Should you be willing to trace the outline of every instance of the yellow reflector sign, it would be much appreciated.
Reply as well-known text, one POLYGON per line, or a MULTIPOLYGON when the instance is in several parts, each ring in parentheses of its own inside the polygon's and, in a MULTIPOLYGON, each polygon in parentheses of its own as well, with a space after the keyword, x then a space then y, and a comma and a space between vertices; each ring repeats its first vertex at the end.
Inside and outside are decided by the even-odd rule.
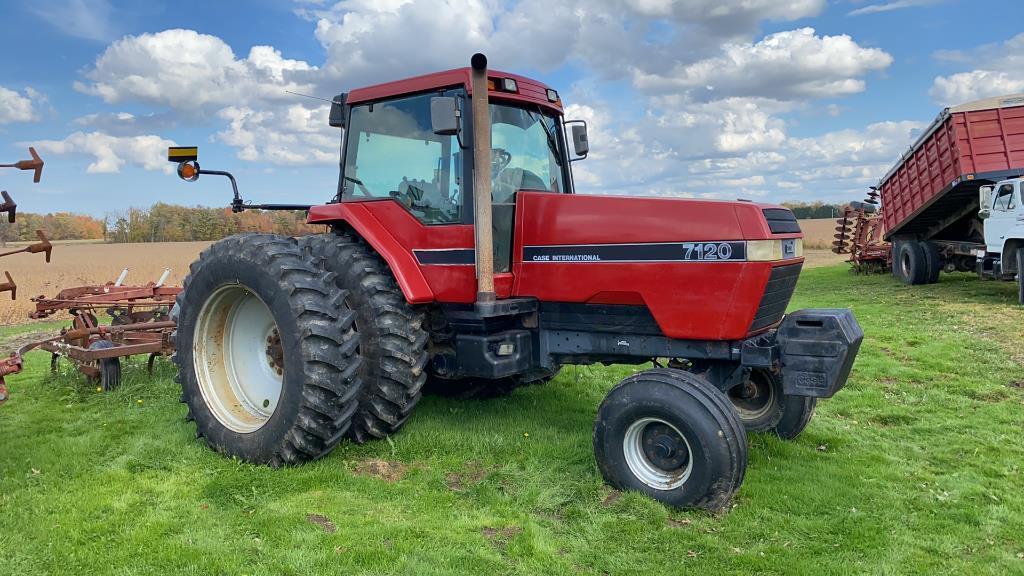
POLYGON ((172 162, 185 162, 198 160, 198 147, 193 146, 191 147, 169 147, 168 152, 168 160, 172 162))

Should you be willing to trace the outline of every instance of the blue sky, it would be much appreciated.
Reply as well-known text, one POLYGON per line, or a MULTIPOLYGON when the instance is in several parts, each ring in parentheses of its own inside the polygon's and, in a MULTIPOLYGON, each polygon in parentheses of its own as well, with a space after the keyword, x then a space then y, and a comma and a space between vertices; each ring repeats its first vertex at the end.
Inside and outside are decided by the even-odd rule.
POLYGON ((327 98, 355 86, 464 65, 474 50, 487 52, 494 66, 534 76, 561 90, 569 116, 590 121, 592 156, 577 166, 578 192, 670 195, 768 200, 842 201, 859 198, 944 106, 1003 93, 1024 92, 1024 34, 1020 25, 1000 27, 999 22, 1024 23, 1024 3, 1017 1, 908 0, 592 0, 498 2, 494 0, 385 0, 138 3, 109 0, 6 1, 2 48, 7 57, 0 75, 0 161, 24 158, 24 145, 35 144, 47 162, 42 185, 32 186, 22 175, 0 170, 0 182, 27 211, 73 210, 96 215, 159 201, 221 206, 230 199, 226 182, 211 177, 189 185, 172 176, 161 152, 168 143, 200 145, 203 166, 235 171, 244 195, 256 201, 323 202, 334 193, 339 132, 328 127, 323 103, 286 94, 290 89, 327 98))

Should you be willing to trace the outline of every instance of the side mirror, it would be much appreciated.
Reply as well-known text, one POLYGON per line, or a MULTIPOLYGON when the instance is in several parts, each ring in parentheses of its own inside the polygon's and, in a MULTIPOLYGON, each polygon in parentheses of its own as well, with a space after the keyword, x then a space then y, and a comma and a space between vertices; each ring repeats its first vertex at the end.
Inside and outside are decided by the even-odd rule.
POLYGON ((335 97, 331 102, 331 106, 329 116, 329 125, 332 127, 341 128, 345 128, 345 106, 347 98, 347 93, 342 93, 335 97))
POLYGON ((432 130, 434 134, 442 136, 448 136, 457 135, 459 131, 459 124, 460 112, 457 107, 456 98, 448 96, 436 96, 431 98, 430 103, 431 120, 432 130))
POLYGON ((994 186, 988 185, 979 186, 979 217, 982 219, 986 219, 991 215, 992 195, 994 190, 994 186))
POLYGON ((573 160, 579 160, 587 157, 589 150, 589 146, 587 130, 587 124, 583 121, 570 121, 565 124, 571 124, 571 135, 574 152, 577 157, 573 160))

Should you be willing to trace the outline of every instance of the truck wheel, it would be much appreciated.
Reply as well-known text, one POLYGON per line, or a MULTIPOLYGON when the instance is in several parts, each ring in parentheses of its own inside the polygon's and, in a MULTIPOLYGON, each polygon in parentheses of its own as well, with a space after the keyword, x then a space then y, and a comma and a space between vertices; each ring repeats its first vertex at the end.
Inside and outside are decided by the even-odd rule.
POLYGON ((345 294, 333 285, 334 278, 304 259, 295 240, 267 234, 236 235, 211 245, 193 264, 177 299, 176 364, 188 415, 196 424, 196 434, 215 450, 251 462, 276 466, 298 464, 327 454, 349 429, 361 386, 359 340, 354 324, 355 314, 345 305, 345 294))
POLYGON ((1018 290, 1018 302, 1020 305, 1024 305, 1024 246, 1019 246, 1016 251, 1017 270, 1018 290))
MULTIPOLYGON (((106 358, 97 361, 97 365, 100 371, 99 381, 103 391, 111 391, 119 387, 121 383, 121 364, 119 358, 106 358)), ((98 340, 89 345, 89 350, 101 350, 113 348, 115 344, 106 340, 98 340)))
POLYGON ((927 277, 926 263, 924 251, 919 242, 912 240, 905 240, 898 243, 894 261, 894 274, 906 284, 915 285, 924 283, 927 277))
POLYGON ((483 400, 503 397, 524 386, 544 384, 555 378, 561 369, 561 366, 553 371, 545 371, 539 374, 536 372, 493 380, 473 378, 455 379, 444 379, 431 375, 424 389, 428 394, 470 400, 483 400))
POLYGON ((937 245, 933 242, 928 241, 919 242, 924 255, 926 275, 923 284, 933 284, 938 282, 940 273, 943 267, 942 259, 937 245))
POLYGON ((691 507, 719 511, 725 508, 742 483, 747 460, 747 445, 742 423, 725 395, 702 377, 676 369, 652 369, 628 377, 611 390, 598 409, 593 435, 597 464, 605 480, 619 489, 640 491, 666 504, 677 507, 691 507))
POLYGON ((359 397, 359 406, 348 435, 358 443, 384 438, 397 432, 408 419, 421 397, 421 390, 427 377, 426 373, 428 336, 423 326, 424 315, 408 304, 386 263, 369 247, 359 239, 349 234, 320 234, 299 238, 299 246, 328 272, 333 272, 335 286, 346 293, 345 303, 356 313, 355 324, 360 336, 359 352, 363 359, 362 373, 364 385, 359 397))

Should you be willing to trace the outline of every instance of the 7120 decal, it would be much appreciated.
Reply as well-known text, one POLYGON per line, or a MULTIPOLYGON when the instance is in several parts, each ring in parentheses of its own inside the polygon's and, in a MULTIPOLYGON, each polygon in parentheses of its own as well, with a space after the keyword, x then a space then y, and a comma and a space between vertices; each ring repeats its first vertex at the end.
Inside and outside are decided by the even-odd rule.
POLYGON ((711 242, 698 242, 696 243, 683 243, 682 245, 684 252, 683 260, 711 261, 726 260, 733 260, 733 249, 731 244, 726 242, 719 243, 711 242))

